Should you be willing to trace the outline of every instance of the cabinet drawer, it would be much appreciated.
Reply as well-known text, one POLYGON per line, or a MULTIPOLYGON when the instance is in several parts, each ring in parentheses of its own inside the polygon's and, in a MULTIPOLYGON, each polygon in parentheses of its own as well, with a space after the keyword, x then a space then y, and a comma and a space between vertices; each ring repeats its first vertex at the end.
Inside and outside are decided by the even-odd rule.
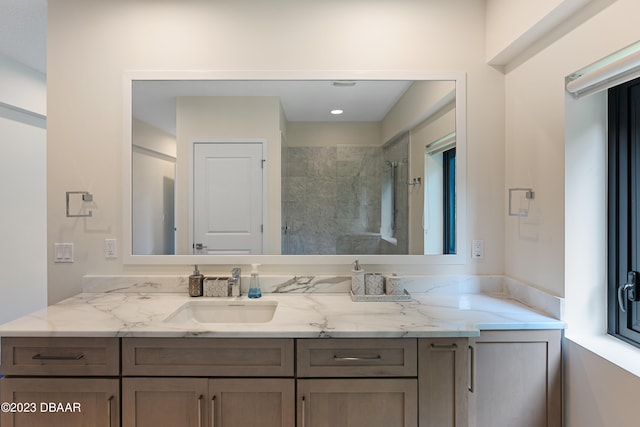
POLYGON ((128 376, 231 376, 240 377, 249 376, 260 377, 293 376, 294 347, 292 339, 240 339, 176 338, 122 338, 122 374, 128 376))
POLYGON ((119 338, 34 338, 2 337, 2 360, 1 370, 3 375, 51 376, 57 375, 72 376, 119 376, 119 338))
POLYGON ((417 375, 417 339, 299 339, 297 347, 298 377, 396 377, 407 376, 412 377, 417 375))

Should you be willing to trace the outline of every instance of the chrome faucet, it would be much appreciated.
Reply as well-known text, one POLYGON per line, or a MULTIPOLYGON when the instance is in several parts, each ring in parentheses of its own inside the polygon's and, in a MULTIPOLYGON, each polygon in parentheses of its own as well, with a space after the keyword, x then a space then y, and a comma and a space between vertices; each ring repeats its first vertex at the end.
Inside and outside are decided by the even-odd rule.
POLYGON ((242 296, 241 295, 241 269, 239 268, 233 268, 231 274, 230 286, 231 288, 231 296, 236 297, 242 296))

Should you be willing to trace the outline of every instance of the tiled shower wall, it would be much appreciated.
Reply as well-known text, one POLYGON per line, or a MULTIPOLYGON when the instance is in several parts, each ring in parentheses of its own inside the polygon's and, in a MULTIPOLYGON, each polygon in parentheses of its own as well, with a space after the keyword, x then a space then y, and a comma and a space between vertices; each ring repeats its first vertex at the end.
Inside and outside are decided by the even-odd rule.
POLYGON ((407 253, 407 214, 408 192, 406 184, 407 170, 408 136, 384 146, 359 146, 339 145, 331 147, 283 147, 282 154, 282 254, 366 254, 407 253), (397 184, 397 206, 401 207, 397 218, 398 246, 393 245, 380 238, 381 200, 381 182, 388 169, 383 162, 387 157, 399 164, 397 184))
POLYGON ((325 254, 378 253, 380 221, 380 182, 383 162, 381 147, 334 146, 330 147, 295 147, 283 148, 283 186, 282 197, 283 239, 282 244, 283 254, 325 254))

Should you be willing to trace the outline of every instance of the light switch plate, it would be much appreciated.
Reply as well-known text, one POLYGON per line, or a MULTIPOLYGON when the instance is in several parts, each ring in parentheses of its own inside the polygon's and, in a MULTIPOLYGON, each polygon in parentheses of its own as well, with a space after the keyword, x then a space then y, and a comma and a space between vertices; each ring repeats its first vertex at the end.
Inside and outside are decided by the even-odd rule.
POLYGON ((74 263, 74 247, 73 243, 54 243, 54 263, 74 263))

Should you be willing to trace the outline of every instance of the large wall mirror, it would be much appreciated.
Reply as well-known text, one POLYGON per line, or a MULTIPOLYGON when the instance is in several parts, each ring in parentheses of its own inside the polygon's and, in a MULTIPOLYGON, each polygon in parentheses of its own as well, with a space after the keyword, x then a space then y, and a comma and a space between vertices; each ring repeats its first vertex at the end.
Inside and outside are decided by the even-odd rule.
POLYGON ((464 73, 354 73, 287 73, 127 72, 124 77, 124 169, 123 250, 125 263, 140 264, 172 263, 230 264, 255 262, 287 264, 346 263, 357 259, 370 263, 460 264, 465 261, 466 151, 466 85, 464 73))

